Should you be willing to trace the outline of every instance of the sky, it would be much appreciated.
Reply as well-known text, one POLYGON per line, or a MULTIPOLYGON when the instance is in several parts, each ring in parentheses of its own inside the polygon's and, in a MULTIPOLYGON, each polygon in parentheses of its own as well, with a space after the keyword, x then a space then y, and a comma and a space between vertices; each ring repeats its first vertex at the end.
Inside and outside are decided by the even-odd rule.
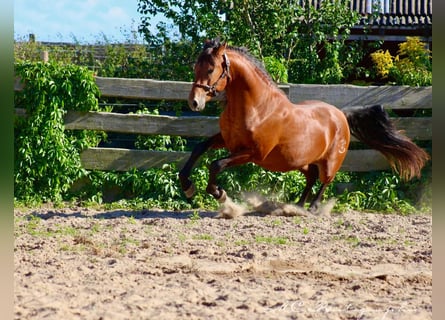
POLYGON ((105 37, 110 42, 143 42, 137 31, 141 16, 137 11, 138 0, 55 0, 14 0, 14 39, 19 40, 27 40, 30 33, 36 34, 36 41, 48 42, 77 42, 85 44, 92 44, 105 41, 105 37), (134 39, 134 34, 138 35, 134 39))

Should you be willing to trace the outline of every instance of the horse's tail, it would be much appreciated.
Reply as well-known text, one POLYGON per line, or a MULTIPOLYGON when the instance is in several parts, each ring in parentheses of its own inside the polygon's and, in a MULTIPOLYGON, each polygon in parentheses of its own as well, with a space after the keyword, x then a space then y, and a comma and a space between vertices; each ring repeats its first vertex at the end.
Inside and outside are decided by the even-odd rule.
POLYGON ((402 179, 409 180, 414 177, 420 177, 421 170, 425 164, 430 158, 428 154, 409 139, 398 131, 391 122, 387 113, 381 105, 375 105, 363 107, 347 107, 342 109, 347 118, 351 133, 354 136, 362 142, 379 151, 384 155, 394 170, 400 175, 402 179))

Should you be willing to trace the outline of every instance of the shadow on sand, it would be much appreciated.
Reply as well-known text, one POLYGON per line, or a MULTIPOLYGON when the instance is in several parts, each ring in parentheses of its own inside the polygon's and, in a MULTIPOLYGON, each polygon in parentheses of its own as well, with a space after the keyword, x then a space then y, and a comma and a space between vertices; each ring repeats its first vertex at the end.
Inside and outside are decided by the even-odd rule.
MULTIPOLYGON (((89 209, 79 208, 76 210, 59 209, 44 210, 37 210, 30 213, 30 217, 37 217, 43 219, 50 219, 56 217, 67 218, 114 219, 125 218, 123 217, 138 219, 190 219, 191 216, 195 214, 195 210, 181 211, 150 210, 128 210, 122 209, 98 212, 89 209)), ((199 216, 202 218, 216 218, 219 212, 206 211, 198 211, 199 216)))

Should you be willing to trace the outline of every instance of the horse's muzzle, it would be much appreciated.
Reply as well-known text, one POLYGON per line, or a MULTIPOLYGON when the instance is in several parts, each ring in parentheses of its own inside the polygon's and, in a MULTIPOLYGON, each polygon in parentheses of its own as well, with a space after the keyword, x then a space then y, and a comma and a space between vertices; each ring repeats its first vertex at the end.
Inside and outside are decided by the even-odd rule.
POLYGON ((206 101, 205 96, 194 96, 190 95, 188 101, 189 106, 191 110, 196 111, 202 111, 205 107, 205 105, 206 101))

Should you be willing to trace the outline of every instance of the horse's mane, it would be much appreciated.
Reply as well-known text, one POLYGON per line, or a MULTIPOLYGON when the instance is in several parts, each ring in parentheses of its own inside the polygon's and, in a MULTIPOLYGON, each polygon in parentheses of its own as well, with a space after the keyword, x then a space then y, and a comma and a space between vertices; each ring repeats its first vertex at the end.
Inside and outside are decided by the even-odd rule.
MULTIPOLYGON (((271 84, 276 85, 276 84, 273 80, 270 75, 265 68, 263 62, 252 55, 246 47, 238 47, 227 45, 227 49, 238 53, 241 55, 254 65, 260 72, 264 78, 271 84)), ((205 42, 202 52, 198 58, 198 62, 202 61, 205 59, 210 59, 213 49, 219 48, 222 44, 220 43, 219 39, 212 39, 214 40, 209 40, 205 42)))

